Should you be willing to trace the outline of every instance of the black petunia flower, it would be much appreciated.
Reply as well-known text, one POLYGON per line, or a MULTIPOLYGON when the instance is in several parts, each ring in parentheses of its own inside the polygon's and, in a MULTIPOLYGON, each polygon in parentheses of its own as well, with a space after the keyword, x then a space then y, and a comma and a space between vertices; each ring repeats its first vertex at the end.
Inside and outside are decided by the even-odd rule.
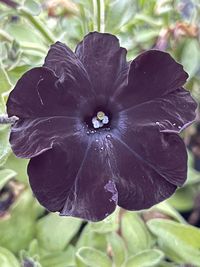
POLYGON ((94 32, 87 35, 82 42, 78 44, 75 53, 62 43, 58 42, 51 46, 43 67, 35 68, 25 73, 17 83, 10 95, 7 104, 8 116, 16 116, 20 119, 12 126, 10 140, 13 151, 18 157, 31 158, 28 168, 28 173, 32 189, 39 202, 50 211, 59 211, 61 215, 69 215, 93 221, 101 220, 113 212, 117 205, 128 210, 136 210, 145 209, 171 196, 175 191, 177 187, 182 186, 186 179, 187 167, 187 155, 184 143, 178 135, 185 127, 191 124, 195 117, 196 104, 189 92, 182 88, 188 76, 180 64, 176 63, 169 54, 155 50, 144 52, 131 62, 126 62, 126 49, 120 47, 117 39, 114 35, 94 32))

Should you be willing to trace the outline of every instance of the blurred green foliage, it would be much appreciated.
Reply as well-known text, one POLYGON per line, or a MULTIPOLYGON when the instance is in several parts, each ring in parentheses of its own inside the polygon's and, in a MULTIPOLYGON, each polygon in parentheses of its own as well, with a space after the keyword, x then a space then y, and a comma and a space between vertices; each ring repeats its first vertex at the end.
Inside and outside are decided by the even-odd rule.
MULTIPOLYGON (((34 199, 28 185, 26 170, 28 161, 19 159, 12 154, 9 144, 9 125, 0 125, 0 204, 4 204, 0 212, 0 267, 32 267, 144 267, 151 266, 168 267, 189 263, 200 267, 200 229, 196 226, 191 226, 182 215, 186 213, 190 213, 189 222, 195 222, 194 218, 200 216, 200 200, 198 204, 200 189, 200 173, 194 169, 194 159, 193 154, 189 153, 188 170, 188 180, 184 187, 178 190, 172 198, 158 205, 147 211, 135 212, 129 212, 118 210, 108 218, 98 223, 87 223, 77 219, 60 217, 56 214, 48 214, 34 199)), ((0 114, 6 114, 5 104, 8 94, 22 74, 29 69, 42 64, 49 47, 53 42, 59 40, 67 44, 70 48, 74 49, 77 43, 90 31, 103 31, 115 34, 120 40, 121 45, 128 49, 128 58, 131 59, 144 50, 153 48, 167 51, 181 63, 190 75, 187 86, 195 98, 200 101, 200 7, 200 0, 140 0, 136 1, 128 0, 49 0, 43 1, 29 0, 19 1, 14 5, 9 1, 0 1, 0 114)), ((193 126, 183 134, 186 141, 194 130, 193 126)))

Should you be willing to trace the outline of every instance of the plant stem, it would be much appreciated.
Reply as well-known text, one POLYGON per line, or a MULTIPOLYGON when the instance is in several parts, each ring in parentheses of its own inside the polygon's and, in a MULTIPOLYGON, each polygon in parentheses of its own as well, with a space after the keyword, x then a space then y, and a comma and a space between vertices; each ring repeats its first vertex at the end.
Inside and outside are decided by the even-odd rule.
POLYGON ((93 0, 93 30, 96 31, 98 30, 97 21, 97 15, 98 17, 97 10, 98 10, 97 6, 97 2, 96 1, 98 0, 93 0))
POLYGON ((45 25, 38 19, 40 18, 36 18, 29 13, 26 9, 22 8, 19 9, 20 14, 24 16, 26 18, 27 18, 30 23, 39 31, 49 44, 50 43, 54 43, 55 41, 55 39, 51 32, 46 28, 45 29, 45 25))
POLYGON ((86 34, 88 31, 87 21, 85 12, 84 7, 82 4, 79 4, 80 15, 81 15, 83 27, 82 26, 83 31, 82 29, 83 33, 83 35, 87 35, 86 34))
POLYGON ((101 1, 100 0, 96 0, 97 2, 97 29, 100 33, 101 29, 101 1))
POLYGON ((10 43, 14 40, 8 33, 3 30, 0 29, 0 39, 4 39, 2 40, 9 42, 10 43))
POLYGON ((0 124, 11 124, 15 123, 18 119, 16 116, 8 117, 8 115, 4 114, 6 115, 0 115, 0 124))
POLYGON ((45 54, 46 52, 45 48, 42 47, 36 44, 32 43, 27 43, 29 42, 25 43, 26 42, 20 44, 23 49, 28 50, 33 50, 43 53, 41 54, 45 54))
MULTIPOLYGON (((42 48, 42 47, 38 45, 33 43, 23 42, 24 43, 20 43, 20 45, 23 49, 28 50, 35 50, 42 53, 43 54, 47 53, 46 52, 45 48, 42 48)), ((14 38, 8 34, 8 33, 3 30, 0 29, 0 40, 7 41, 8 43, 12 43, 14 40, 14 38)))
POLYGON ((105 4, 104 0, 96 0, 96 3, 95 1, 93 1, 93 5, 94 7, 94 2, 95 2, 96 13, 95 11, 95 13, 96 15, 94 19, 96 21, 97 25, 96 27, 99 32, 104 32, 105 30, 105 4))
POLYGON ((105 32, 105 4, 104 0, 100 0, 100 32, 103 32, 101 33, 105 32))

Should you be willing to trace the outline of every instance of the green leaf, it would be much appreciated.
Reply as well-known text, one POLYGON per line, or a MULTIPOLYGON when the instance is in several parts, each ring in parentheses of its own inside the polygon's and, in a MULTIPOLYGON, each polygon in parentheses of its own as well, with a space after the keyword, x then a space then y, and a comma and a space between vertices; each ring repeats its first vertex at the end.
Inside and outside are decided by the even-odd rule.
POLYGON ((26 190, 21 193, 15 201, 10 207, 8 211, 8 216, 0 218, 0 245, 10 250, 14 253, 18 253, 19 251, 28 247, 28 245, 33 238, 35 233, 35 222, 37 214, 34 211, 33 206, 35 202, 30 191, 26 190))
POLYGON ((20 267, 20 265, 16 257, 8 250, 2 247, 0 247, 0 266, 3 267, 20 267))
POLYGON ((43 38, 43 40, 45 40, 47 44, 50 44, 55 42, 55 38, 52 31, 49 30, 46 24, 41 21, 39 17, 34 17, 26 8, 22 7, 20 7, 19 9, 18 7, 19 15, 23 17, 33 26, 34 30, 36 30, 43 38))
POLYGON ((39 220, 36 227, 36 235, 40 246, 45 249, 49 251, 58 251, 63 250, 79 230, 82 222, 80 219, 78 219, 70 217, 62 217, 57 214, 51 213, 39 220))
POLYGON ((1 139, 0 146, 0 166, 2 166, 6 161, 10 151, 11 151, 9 141, 9 127, 5 127, 7 128, 0 129, 0 141, 1 139))
POLYGON ((139 253, 129 258, 124 266, 125 267, 154 267, 161 262, 162 258, 163 260, 164 255, 162 251, 155 249, 151 249, 153 250, 146 250, 139 253))
POLYGON ((200 56, 200 46, 198 40, 194 39, 187 39, 187 41, 186 41, 182 52, 181 61, 185 69, 189 74, 190 78, 191 78, 195 75, 199 68, 200 56))
POLYGON ((10 90, 12 87, 12 85, 6 72, 1 63, 0 64, 0 95, 2 95, 2 93, 3 93, 10 90))
POLYGON ((45 267, 61 267, 66 266, 64 267, 73 266, 75 263, 75 251, 74 247, 70 245, 71 246, 68 246, 66 250, 61 252, 62 251, 56 252, 54 252, 43 257, 42 257, 40 261, 42 266, 45 267))
POLYGON ((13 170, 17 173, 16 178, 17 180, 22 182, 24 183, 28 183, 27 167, 29 160, 27 159, 18 158, 12 153, 10 153, 9 157, 8 157, 6 162, 4 166, 6 168, 12 169, 13 170))
MULTIPOLYGON (((3 95, 4 93, 9 91, 12 87, 12 85, 6 72, 4 68, 3 67, 2 63, 0 61, 0 114, 4 114, 6 113, 6 109, 4 100, 3 95)), ((2 125, 1 127, 0 129, 2 129, 2 125)))
POLYGON ((160 18, 156 18, 151 16, 140 13, 138 15, 137 13, 134 17, 134 18, 133 22, 136 24, 140 24, 139 23, 145 24, 144 23, 149 25, 153 27, 163 26, 162 25, 162 20, 160 18))
POLYGON ((40 4, 33 0, 25 0, 24 7, 26 9, 34 16, 36 16, 40 14, 41 10, 41 4, 40 4))
POLYGON ((165 202, 162 202, 153 207, 152 210, 157 210, 171 217, 177 221, 182 223, 186 223, 185 219, 181 216, 179 212, 177 212, 177 210, 170 205, 167 201, 163 201, 165 202))
POLYGON ((127 245, 128 250, 131 254, 134 253, 134 254, 149 248, 151 247, 153 243, 153 239, 147 228, 142 220, 138 214, 133 212, 127 212, 123 215, 122 219, 121 224, 121 229, 122 235, 127 245))
POLYGON ((90 267, 94 267, 94 263, 95 263, 95 267, 112 267, 112 263, 108 256, 104 253, 100 251, 93 248, 88 247, 85 247, 81 248, 77 251, 76 256, 82 262, 87 266, 90 267))
MULTIPOLYGON (((163 261, 159 263, 158 267, 177 267, 177 264, 170 262, 163 261)), ((179 265, 179 267, 180 267, 180 266, 179 265)))
POLYGON ((29 256, 34 257, 35 255, 39 255, 40 252, 39 247, 38 241, 37 239, 33 239, 29 245, 28 254, 29 256))
POLYGON ((153 40, 158 37, 160 30, 158 29, 149 30, 145 29, 146 30, 139 31, 136 35, 134 39, 137 43, 143 43, 147 42, 151 40, 153 40))
POLYGON ((107 244, 106 235, 101 233, 101 234, 96 232, 91 229, 91 224, 87 224, 82 231, 77 243, 76 246, 77 249, 83 247, 92 247, 100 250, 105 251, 107 247, 107 244))
POLYGON ((199 172, 194 169, 194 157, 192 153, 193 152, 187 151, 188 153, 188 166, 187 179, 187 183, 185 184, 189 185, 187 184, 192 184, 199 183, 200 181, 200 172, 199 172))
POLYGON ((8 181, 16 176, 16 172, 12 170, 8 169, 0 169, 0 190, 2 190, 2 189, 8 181))
POLYGON ((147 223, 148 226, 152 233, 157 236, 158 240, 159 247, 164 251, 168 258, 178 263, 182 263, 199 264, 200 260, 200 231, 198 228, 188 225, 180 224, 176 222, 169 220, 157 219, 153 219, 147 223))
POLYGON ((43 40, 40 34, 36 31, 34 29, 30 24, 21 22, 16 22, 18 23, 11 23, 6 26, 6 31, 11 35, 12 35, 15 40, 21 45, 28 42, 34 44, 43 44, 43 40), (27 38, 28 35, 28 40, 27 38))
POLYGON ((13 84, 15 84, 22 75, 27 71, 31 69, 31 65, 25 64, 21 65, 17 65, 14 69, 13 67, 10 71, 9 69, 9 76, 13 84))
POLYGON ((106 31, 114 32, 119 31, 121 27, 125 25, 134 15, 134 14, 136 11, 136 7, 134 2, 130 0, 122 0, 124 1, 118 0, 113 0, 109 2, 109 6, 107 7, 106 22, 106 31))
POLYGON ((185 187, 178 189, 174 195, 169 199, 167 200, 169 204, 173 206, 176 209, 180 211, 188 211, 192 209, 194 205, 194 200, 196 193, 193 187, 191 186, 185 186, 185 187))
POLYGON ((124 262, 125 262, 127 254, 126 251, 125 245, 123 240, 117 233, 113 232, 111 234, 110 232, 107 236, 108 245, 110 246, 112 255, 113 261, 115 265, 115 267, 121 267, 124 262))
POLYGON ((117 230, 119 226, 118 219, 119 214, 119 210, 118 208, 115 212, 102 221, 94 223, 90 223, 90 229, 98 233, 107 233, 112 232, 117 230))
MULTIPOLYGON (((0 115, 3 114, 5 114, 5 109, 6 111, 5 104, 4 106, 2 98, 0 95, 0 115)), ((2 128, 6 128, 1 126, 4 126, 2 125, 1 125, 0 127, 0 131, 2 128)))

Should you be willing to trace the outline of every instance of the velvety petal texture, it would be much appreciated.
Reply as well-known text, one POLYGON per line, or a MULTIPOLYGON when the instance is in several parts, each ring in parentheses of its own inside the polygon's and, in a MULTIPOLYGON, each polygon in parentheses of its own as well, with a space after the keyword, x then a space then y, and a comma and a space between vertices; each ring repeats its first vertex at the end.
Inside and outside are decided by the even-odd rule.
POLYGON ((188 75, 183 69, 182 65, 178 64, 168 53, 155 50, 149 50, 151 51, 144 52, 131 62, 129 70, 128 79, 128 85, 125 90, 119 90, 115 91, 113 98, 116 99, 120 99, 121 101, 122 108, 134 106, 159 97, 163 97, 173 91, 185 84, 188 77, 188 75))
POLYGON ((20 119, 12 126, 11 131, 10 140, 13 151, 18 157, 29 158, 33 157, 52 147, 53 143, 64 143, 64 140, 72 135, 76 135, 85 126, 80 124, 80 113, 89 112, 90 108, 88 105, 89 101, 93 101, 94 95, 90 92, 90 88, 85 89, 77 87, 75 82, 73 86, 68 86, 67 82, 61 83, 53 71, 45 67, 35 68, 25 73, 17 83, 14 89, 10 94, 7 104, 8 116, 16 116, 20 119))
POLYGON ((120 47, 118 39, 114 36, 110 34, 102 34, 97 32, 93 32, 85 36, 83 41, 77 45, 75 52, 77 56, 83 64, 88 73, 93 87, 97 94, 105 96, 105 94, 108 96, 112 94, 115 90, 120 89, 122 84, 125 83, 128 75, 128 64, 126 61, 126 49, 120 47))
MULTIPOLYGON (((175 191, 177 187, 173 184, 167 181, 164 176, 159 172, 159 168, 157 169, 158 166, 152 165, 141 157, 145 154, 145 152, 140 155, 136 152, 126 143, 119 139, 120 140, 113 140, 114 149, 114 153, 117 168, 116 185, 118 193, 118 205, 124 209, 133 210, 137 210, 150 208, 151 206, 164 200, 172 195, 175 191)), ((185 172, 184 175, 185 178, 185 172)))
POLYGON ((87 144, 79 144, 78 150, 74 150, 77 141, 73 138, 65 151, 60 147, 55 146, 50 150, 37 157, 31 159, 28 168, 28 172, 30 179, 30 183, 34 193, 42 205, 46 206, 51 211, 60 211, 60 215, 69 215, 93 221, 98 221, 103 219, 115 210, 117 204, 118 196, 117 190, 113 178, 113 173, 105 158, 99 153, 98 146, 95 141, 87 144), (55 178, 56 180, 56 187, 55 184, 55 178))
POLYGON ((49 149, 53 147, 54 144, 66 145, 70 140, 71 137, 81 135, 81 129, 77 130, 78 124, 77 119, 72 117, 56 116, 58 117, 45 117, 34 119, 20 119, 13 125, 12 130, 10 136, 10 140, 12 147, 13 152, 19 157, 25 158, 29 158, 34 157, 49 149))
POLYGON ((126 49, 120 47, 118 39, 113 34, 93 32, 85 36, 83 40, 78 44, 74 52, 64 44, 57 42, 51 46, 44 63, 43 67, 35 68, 24 74, 19 80, 9 96, 7 104, 7 111, 9 116, 17 116, 18 120, 11 127, 10 141, 13 151, 18 157, 29 158, 28 173, 32 190, 39 202, 50 211, 54 212, 58 211, 62 216, 73 216, 92 221, 98 221, 105 218, 114 211, 117 205, 129 210, 147 209, 171 196, 177 188, 183 185, 187 177, 187 152, 183 141, 178 134, 194 121, 197 104, 193 99, 188 91, 183 88, 188 76, 181 65, 177 62, 167 53, 156 50, 146 51, 130 62, 126 62, 126 49))
POLYGON ((188 126, 193 122, 195 115, 194 111, 196 108, 196 104, 192 98, 189 92, 182 88, 180 88, 163 97, 159 97, 121 111, 120 114, 125 118, 138 127, 151 126, 155 126, 162 132, 173 132, 177 133, 181 132, 184 128, 188 126))
POLYGON ((58 77, 60 82, 63 83, 70 85, 74 88, 75 86, 82 90, 88 90, 88 88, 91 88, 90 79, 87 72, 82 63, 73 52, 73 51, 64 44, 60 42, 56 42, 56 43, 52 45, 45 59, 45 61, 44 66, 54 71, 55 75, 58 77))

